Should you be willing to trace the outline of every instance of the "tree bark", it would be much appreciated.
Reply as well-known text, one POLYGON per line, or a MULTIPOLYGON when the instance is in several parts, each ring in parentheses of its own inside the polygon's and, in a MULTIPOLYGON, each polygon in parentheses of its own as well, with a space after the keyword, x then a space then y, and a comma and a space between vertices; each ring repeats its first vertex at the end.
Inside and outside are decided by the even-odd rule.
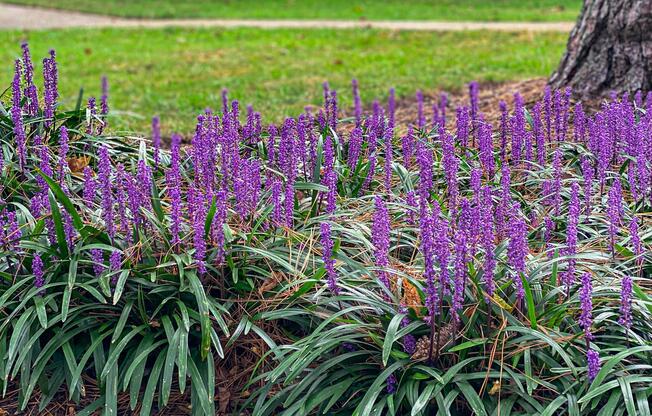
POLYGON ((566 51, 556 72, 550 77, 549 84, 554 88, 571 87, 576 95, 583 97, 595 97, 607 95, 611 91, 623 92, 648 91, 652 90, 652 0, 585 0, 580 17, 570 35, 566 51))

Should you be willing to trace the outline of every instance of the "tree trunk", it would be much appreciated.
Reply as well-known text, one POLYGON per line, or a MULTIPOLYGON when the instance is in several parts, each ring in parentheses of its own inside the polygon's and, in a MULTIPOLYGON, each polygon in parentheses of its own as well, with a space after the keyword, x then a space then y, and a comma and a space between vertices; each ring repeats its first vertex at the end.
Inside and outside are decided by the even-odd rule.
POLYGON ((647 91, 652 90, 652 0, 585 0, 581 14, 569 38, 566 51, 557 70, 550 78, 549 84, 554 88, 572 87, 575 94, 582 97, 591 97, 604 96, 611 91, 624 92, 647 91))

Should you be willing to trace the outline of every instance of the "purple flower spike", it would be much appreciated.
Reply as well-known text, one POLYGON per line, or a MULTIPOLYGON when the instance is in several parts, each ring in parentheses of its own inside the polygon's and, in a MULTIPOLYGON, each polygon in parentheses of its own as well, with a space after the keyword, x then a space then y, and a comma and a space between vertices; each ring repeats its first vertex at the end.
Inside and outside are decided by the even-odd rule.
MULTIPOLYGON (((579 190, 579 186, 577 183, 573 183, 571 189, 571 195, 569 204, 566 246, 564 255, 569 257, 568 266, 563 279, 568 289, 575 282, 575 256, 577 252, 577 248, 578 228, 580 212, 579 190)), ((567 294, 569 290, 567 289, 567 294)))
POLYGON ((111 162, 108 151, 107 146, 101 146, 99 150, 98 176, 102 197, 102 215, 108 235, 113 239, 115 232, 114 224, 113 203, 114 199, 113 197, 111 171, 111 162))
POLYGON ((359 126, 361 121, 362 115, 362 103, 360 97, 359 91, 359 87, 357 79, 352 79, 352 89, 354 105, 354 113, 356 120, 356 126, 359 126))
POLYGON ((95 119, 97 115, 97 110, 96 101, 95 97, 89 97, 87 104, 87 109, 89 116, 87 122, 86 133, 90 135, 97 134, 99 132, 94 129, 94 125, 95 119))
POLYGON ((592 349, 588 349, 587 354, 587 359, 588 375, 589 381, 593 381, 599 372, 601 367, 600 361, 600 357, 598 352, 592 349))
POLYGON ((13 124, 13 130, 16 142, 16 148, 19 164, 19 169, 23 172, 26 162, 26 145, 27 139, 22 117, 21 100, 20 80, 21 72, 21 64, 19 60, 15 60, 15 71, 12 86, 12 99, 11 116, 13 124))
POLYGON ((455 234, 454 240, 455 244, 455 269, 454 288, 452 306, 452 314, 454 322, 459 322, 460 318, 460 313, 463 307, 464 295, 468 271, 468 251, 466 234, 463 229, 458 229, 455 234))
POLYGON ((35 252, 32 262, 32 272, 34 276, 34 284, 35 288, 40 289, 40 293, 42 294, 42 288, 45 284, 44 275, 44 265, 42 260, 39 254, 35 252))
POLYGON ((495 288, 494 279, 494 274, 496 265, 495 250, 494 216, 493 203, 490 186, 482 188, 480 197, 481 203, 481 216, 480 233, 481 243, 485 253, 485 261, 483 267, 483 275, 485 286, 485 290, 489 299, 493 296, 495 288))
POLYGON ((375 196, 375 210, 373 216, 372 237, 372 241, 374 248, 374 257, 376 265, 379 269, 378 274, 379 279, 384 286, 389 290, 391 289, 388 273, 386 269, 389 265, 390 231, 391 227, 389 213, 385 203, 380 196, 375 196))
POLYGON ((516 289, 516 296, 519 301, 523 299, 524 295, 524 291, 522 286, 521 275, 526 274, 526 258, 529 251, 527 237, 527 226, 524 220, 517 203, 514 203, 512 210, 508 231, 509 236, 508 249, 508 261, 514 272, 513 278, 516 289))
POLYGON ((592 296, 592 283, 591 274, 587 272, 581 277, 580 300, 580 305, 581 311, 579 319, 579 325, 584 331, 586 339, 590 340, 594 338, 591 332, 591 327, 593 320, 592 311, 593 313, 592 296))
MULTIPOLYGON (((110 255, 109 259, 109 263, 110 271, 113 272, 117 271, 121 269, 122 257, 121 252, 117 250, 114 250, 110 255)), ((111 284, 114 285, 117 283, 118 277, 117 275, 113 275, 111 279, 111 284)))
POLYGON ((55 54, 55 50, 50 50, 50 58, 45 58, 43 61, 44 95, 44 116, 46 119, 46 126, 51 127, 53 123, 52 119, 54 118, 55 110, 58 97, 58 73, 55 54))
POLYGON ((354 170, 358 163, 360 157, 363 140, 363 132, 360 127, 356 127, 351 132, 350 134, 347 163, 348 162, 349 169, 354 170))
MULTIPOLYGON (((629 228, 630 236, 635 256, 640 257, 643 253, 643 248, 640 236, 639 234, 638 221, 637 217, 633 217, 630 223, 629 228)), ((637 264, 638 263, 642 262, 642 258, 637 260, 637 264)))
POLYGON ((621 183, 619 179, 616 179, 613 184, 609 192, 608 199, 607 215, 609 220, 609 248, 612 254, 615 255, 615 240, 624 215, 623 208, 621 183))
MULTIPOLYGON (((412 355, 416 350, 416 338, 412 334, 408 334, 403 337, 403 348, 405 353, 412 355)), ((404 328, 408 326, 410 322, 410 318, 407 316, 408 312, 407 307, 400 305, 399 312, 406 315, 401 321, 400 327, 404 328)))
POLYGON ((395 375, 391 374, 387 379, 386 384, 386 390, 388 394, 394 394, 397 390, 398 381, 395 375))
POLYGON ((626 328, 630 328, 632 324, 632 296, 633 284, 631 276, 626 276, 622 279, 621 288, 620 316, 618 322, 618 323, 626 328))
POLYGON ((479 113, 479 108, 478 104, 479 98, 479 85, 477 81, 474 81, 469 84, 470 108, 470 113, 471 119, 474 123, 478 119, 479 113))
POLYGON ((499 104, 500 109, 501 113, 500 124, 500 157, 501 161, 505 166, 506 162, 507 144, 507 139, 509 132, 509 115, 507 106, 506 102, 501 100, 499 104))
POLYGON ((171 222, 172 246, 177 246, 180 242, 181 215, 182 206, 181 205, 182 201, 181 196, 181 185, 180 162, 179 150, 181 139, 180 135, 172 134, 171 153, 171 158, 170 167, 166 174, 166 182, 168 194, 170 199, 171 211, 171 222))
POLYGON ((93 264, 93 271, 95 276, 99 277, 106 269, 104 262, 104 257, 102 249, 91 249, 90 254, 91 260, 93 264))
POLYGON ((327 276, 327 279, 329 290, 336 295, 339 295, 340 290, 337 284, 337 275, 335 269, 335 260, 332 258, 333 254, 333 248, 334 244, 331 235, 331 225, 327 222, 322 222, 320 227, 321 235, 321 241, 323 253, 322 257, 327 276))
POLYGON ((595 172, 591 162, 588 157, 582 157, 581 162, 581 167, 583 175, 584 184, 585 215, 590 218, 591 210, 591 200, 593 183, 595 172))
POLYGON ((422 91, 420 91, 420 90, 416 92, 416 97, 418 110, 417 117, 417 127, 419 130, 423 130, 425 126, 424 103, 424 99, 422 91))
POLYGON ((23 52, 23 59, 25 86, 24 95, 27 100, 25 109, 30 116, 36 116, 39 110, 39 106, 37 89, 34 83, 33 77, 34 75, 34 70, 30 52, 28 44, 25 42, 21 45, 23 52))
POLYGON ((272 206, 273 204, 272 218, 274 225, 279 226, 283 224, 284 220, 283 211, 283 207, 281 201, 282 187, 282 183, 280 179, 274 177, 272 180, 271 190, 272 206))

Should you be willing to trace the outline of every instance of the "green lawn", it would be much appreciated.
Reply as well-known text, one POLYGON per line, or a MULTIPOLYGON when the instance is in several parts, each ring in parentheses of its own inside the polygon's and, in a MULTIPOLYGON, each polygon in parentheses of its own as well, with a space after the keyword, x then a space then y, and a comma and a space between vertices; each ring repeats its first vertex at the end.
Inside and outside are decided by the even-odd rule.
POLYGON ((123 112, 112 123, 114 127, 144 131, 152 114, 161 114, 164 131, 191 131, 197 113, 208 106, 218 107, 221 88, 228 87, 233 97, 262 111, 266 121, 279 120, 285 115, 299 113, 306 104, 321 102, 321 83, 327 79, 340 93, 344 106, 350 105, 350 79, 359 78, 363 100, 384 99, 389 87, 395 86, 399 96, 412 96, 416 89, 432 90, 442 87, 449 89, 462 88, 469 80, 500 81, 547 76, 558 63, 565 46, 567 35, 558 33, 457 32, 453 33, 332 30, 193 29, 163 29, 149 30, 100 29, 80 30, 19 32, 0 32, 0 63, 0 85, 10 86, 13 60, 20 54, 20 40, 29 40, 39 72, 41 60, 50 48, 56 48, 60 65, 60 82, 66 105, 72 106, 79 88, 83 86, 88 94, 99 95, 100 76, 106 74, 110 79, 112 109, 123 112))
POLYGON ((559 21, 574 20, 581 8, 582 0, 386 0, 380 1, 372 0, 118 0, 18 0, 9 0, 8 2, 83 11, 120 16, 164 18, 284 18, 334 19, 409 20, 448 20, 503 21, 559 21))

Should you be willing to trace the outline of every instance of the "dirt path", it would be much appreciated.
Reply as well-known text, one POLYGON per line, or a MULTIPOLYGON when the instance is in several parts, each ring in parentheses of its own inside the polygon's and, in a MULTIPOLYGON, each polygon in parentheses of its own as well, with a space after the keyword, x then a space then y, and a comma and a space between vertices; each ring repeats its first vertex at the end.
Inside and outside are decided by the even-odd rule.
POLYGON ((547 31, 568 32, 573 28, 574 22, 539 23, 529 22, 449 22, 427 21, 382 21, 306 20, 266 20, 218 19, 133 19, 113 17, 50 9, 36 8, 4 4, 0 4, 0 29, 49 29, 83 27, 145 27, 149 28, 172 27, 246 27, 269 28, 327 28, 340 29, 371 28, 395 30, 450 31, 479 30, 512 31, 547 31))

